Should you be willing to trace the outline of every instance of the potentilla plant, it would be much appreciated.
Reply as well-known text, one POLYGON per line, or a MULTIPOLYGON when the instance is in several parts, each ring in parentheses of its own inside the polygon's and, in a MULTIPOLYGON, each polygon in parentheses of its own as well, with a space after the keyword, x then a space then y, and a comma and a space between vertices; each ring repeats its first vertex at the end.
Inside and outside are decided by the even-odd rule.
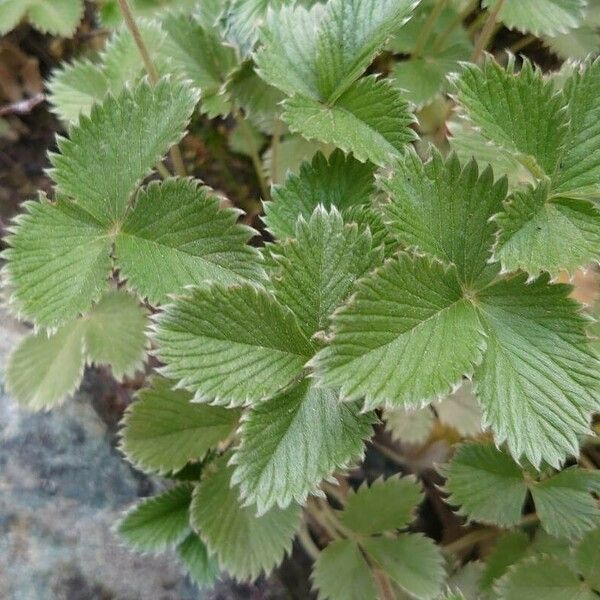
POLYGON ((86 364, 109 364, 116 378, 135 373, 152 354, 158 364, 122 419, 121 450, 137 468, 173 482, 165 491, 134 506, 116 526, 123 539, 140 551, 174 550, 197 583, 209 586, 223 571, 238 580, 252 580, 276 568, 297 538, 314 562, 313 582, 320 599, 467 598, 595 598, 599 592, 600 474, 580 449, 592 433, 591 418, 600 408, 600 361, 588 330, 591 322, 558 275, 595 262, 600 252, 600 61, 569 62, 557 75, 545 75, 529 61, 510 57, 505 67, 482 53, 498 21, 559 46, 580 33, 593 2, 542 0, 534 10, 515 0, 484 2, 482 29, 474 45, 462 24, 479 3, 410 0, 216 1, 149 21, 137 19, 125 0, 117 1, 125 19, 96 61, 76 61, 55 73, 48 85, 56 113, 70 126, 51 157, 54 195, 26 203, 7 236, 5 279, 10 308, 36 328, 13 352, 7 371, 8 390, 28 409, 55 407, 78 387, 86 364), (350 487, 346 475, 360 460, 382 419, 395 438, 421 444, 439 421, 468 439, 440 469, 447 501, 473 528, 456 541, 434 540, 416 517, 429 489, 407 472, 350 487), (268 241, 240 221, 240 210, 224 207, 221 196, 187 174, 178 146, 194 113, 235 120, 232 145, 252 159, 262 191, 268 241), (415 109, 446 93, 461 121, 451 120, 450 148, 417 139, 415 109), (461 553, 485 538, 491 542, 485 562, 462 562, 461 553), (388 78, 379 75, 374 61, 394 61, 388 78), (438 66, 434 80, 422 68, 438 66))

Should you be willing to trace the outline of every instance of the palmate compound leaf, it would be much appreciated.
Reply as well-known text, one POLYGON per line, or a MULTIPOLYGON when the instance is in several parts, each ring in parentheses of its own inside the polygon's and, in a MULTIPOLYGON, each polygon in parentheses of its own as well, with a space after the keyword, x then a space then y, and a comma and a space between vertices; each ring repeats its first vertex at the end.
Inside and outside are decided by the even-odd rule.
POLYGON ((414 518, 417 506, 423 500, 423 494, 420 486, 413 477, 402 477, 394 476, 387 479, 377 479, 369 486, 365 484, 348 495, 343 512, 339 516, 340 520, 345 526, 362 535, 378 534, 405 528, 414 518))
POLYGON ((497 444, 506 441, 511 454, 517 458, 523 455, 536 466, 543 460, 553 466, 558 466, 568 454, 578 454, 577 435, 589 432, 590 413, 598 410, 600 393, 599 361, 585 333, 585 319, 578 311, 580 306, 569 297, 570 286, 549 284, 549 276, 542 276, 529 285, 525 274, 501 280, 478 294, 479 315, 486 334, 487 348, 482 362, 475 371, 476 392, 484 413, 484 425, 492 428, 497 444))
POLYGON ((388 38, 409 16, 416 3, 411 0, 354 0, 350 3, 343 0, 334 0, 325 5, 317 4, 309 11, 301 7, 286 7, 269 13, 262 37, 263 46, 255 56, 259 75, 272 85, 292 96, 285 103, 283 118, 292 131, 297 131, 306 137, 332 143, 346 151, 352 151, 357 159, 363 161, 367 159, 378 164, 386 164, 389 153, 396 154, 404 144, 413 140, 415 136, 409 126, 412 120, 406 104, 397 91, 385 82, 378 82, 373 78, 367 78, 350 87, 362 74, 388 38))
POLYGON ((154 338, 158 346, 157 356, 165 365, 162 371, 166 376, 179 381, 179 385, 193 392, 195 401, 234 405, 252 404, 265 400, 302 376, 305 364, 315 351, 300 328, 294 315, 286 308, 280 305, 269 292, 250 284, 243 284, 227 287, 221 284, 214 284, 195 289, 166 306, 158 318, 154 338))
POLYGON ((341 388, 342 397, 349 400, 365 397, 365 408, 372 408, 383 404, 416 407, 447 392, 462 379, 463 374, 472 372, 475 364, 481 360, 484 341, 476 310, 463 294, 455 266, 446 266, 430 258, 402 253, 386 262, 384 266, 359 282, 354 296, 333 318, 334 337, 332 343, 319 352, 312 361, 320 382, 325 386, 341 388))
POLYGON ((281 304, 291 309, 307 338, 327 329, 330 315, 349 295, 355 281, 380 264, 382 259, 382 250, 372 248, 372 238, 369 231, 360 231, 355 224, 345 225, 341 215, 334 206, 329 212, 319 205, 306 221, 302 216, 297 221, 295 238, 273 247, 272 253, 275 266, 271 284, 275 296, 281 304))
POLYGON ((36 0, 0 0, 0 34, 4 34, 16 27, 23 18, 27 18, 35 28, 45 33, 64 36, 71 36, 82 19, 84 11, 84 4, 83 0, 36 0))
POLYGON ((177 554, 191 579, 200 586, 210 586, 219 576, 219 571, 215 556, 210 555, 206 546, 196 533, 190 533, 176 548, 177 554))
POLYGON ((239 496, 239 489, 231 483, 233 467, 226 465, 230 455, 226 454, 214 462, 215 469, 204 476, 202 482, 195 488, 191 508, 191 524, 211 552, 217 555, 220 567, 239 580, 254 579, 264 572, 268 574, 282 559, 285 553, 289 552, 295 532, 299 522, 299 509, 297 505, 291 505, 285 509, 273 508, 261 516, 257 516, 255 506, 243 506, 239 496))
POLYGON ((376 76, 368 76, 360 80, 340 96, 332 106, 326 106, 318 101, 306 96, 293 96, 284 102, 283 120, 287 123, 291 131, 299 133, 305 137, 332 144, 346 152, 352 152, 357 159, 364 162, 368 160, 380 166, 388 164, 393 156, 397 156, 408 144, 417 138, 411 126, 415 121, 399 91, 387 80, 378 80, 376 76))
POLYGON ((597 472, 574 467, 537 481, 528 474, 507 455, 490 444, 470 444, 461 446, 450 463, 439 469, 446 478, 445 490, 449 493, 448 504, 460 506, 459 513, 471 520, 506 527, 514 526, 520 521, 527 494, 531 493, 540 522, 545 531, 556 537, 567 538, 580 538, 585 532, 594 527, 600 522, 600 508, 597 501, 590 493, 600 490, 600 477, 597 472))
POLYGON ((80 385, 85 363, 110 364, 114 375, 119 378, 131 374, 142 364, 146 349, 145 331, 147 323, 146 313, 134 298, 123 292, 114 291, 106 293, 86 315, 63 325, 54 332, 49 334, 43 331, 27 336, 14 350, 10 356, 7 368, 6 381, 8 391, 22 405, 32 410, 48 409, 61 403, 80 385), (121 342, 115 344, 117 336, 121 342))
POLYGON ((108 96, 106 100, 92 109, 90 117, 81 117, 78 126, 71 130, 69 139, 61 138, 58 143, 60 153, 51 155, 52 169, 50 173, 56 184, 58 193, 70 198, 102 224, 110 226, 122 218, 133 190, 171 146, 179 141, 183 134, 197 100, 197 95, 188 84, 162 79, 155 87, 143 82, 133 89, 124 91, 117 97, 108 96))
POLYGON ((130 461, 139 468, 163 474, 181 470, 188 462, 201 460, 209 450, 225 439, 236 427, 240 414, 238 410, 192 403, 192 394, 184 390, 172 389, 175 383, 161 378, 155 378, 151 387, 141 391, 137 400, 127 408, 122 424, 120 447, 130 461))
POLYGON ((167 491, 143 500, 131 508, 118 523, 116 528, 119 535, 131 546, 139 550, 160 551, 170 546, 174 546, 180 543, 190 532, 189 517, 193 486, 188 483, 181 483, 167 491))
POLYGON ((494 253, 495 259, 501 262, 503 269, 510 272, 521 269, 531 274, 546 271, 555 276, 563 269, 573 272, 578 268, 600 257, 600 212, 591 201, 580 199, 549 198, 549 188, 548 183, 515 191, 506 205, 505 210, 495 218, 500 230, 494 253))
MULTIPOLYGON (((525 33, 532 33, 537 36, 542 34, 549 35, 564 32, 579 26, 583 19, 587 2, 586 0, 538 0, 534 3, 521 0, 505 0, 500 10, 498 17, 509 29, 516 29, 525 33)), ((492 8, 498 0, 483 0, 482 4, 483 8, 492 8)))
POLYGON ((509 570, 507 574, 502 577, 496 586, 497 597, 501 600, 538 600, 542 598, 546 600, 594 600, 598 597, 590 588, 586 582, 580 580, 576 573, 572 571, 566 563, 557 558, 549 556, 533 557, 518 563, 509 570))
POLYGON ((264 204, 265 215, 263 219, 270 233, 280 240, 295 237, 297 220, 300 215, 308 220, 317 206, 321 205, 328 210, 333 206, 342 212, 351 207, 369 204, 374 190, 374 165, 367 163, 361 163, 350 155, 346 156, 341 150, 337 149, 327 158, 319 151, 311 161, 302 163, 299 174, 289 174, 283 185, 275 185, 272 191, 273 200, 264 204))
POLYGON ((115 257, 121 269, 121 277, 153 305, 167 302, 168 295, 183 289, 186 285, 197 284, 207 280, 228 284, 245 279, 260 280, 263 276, 259 252, 246 244, 254 234, 254 230, 237 222, 240 212, 236 209, 219 209, 219 199, 207 188, 200 187, 193 179, 169 179, 160 183, 152 183, 138 194, 133 210, 126 217, 116 236, 115 243, 115 257))
POLYGON ((275 505, 285 508, 293 502, 304 503, 310 493, 315 493, 321 481, 331 475, 335 469, 347 467, 362 457, 364 450, 363 440, 370 437, 376 417, 371 413, 361 414, 358 404, 340 403, 336 392, 317 388, 306 379, 300 383, 253 407, 242 422, 240 447, 235 451, 232 461, 236 466, 232 481, 240 484, 240 491, 243 498, 255 504, 260 515, 275 505))

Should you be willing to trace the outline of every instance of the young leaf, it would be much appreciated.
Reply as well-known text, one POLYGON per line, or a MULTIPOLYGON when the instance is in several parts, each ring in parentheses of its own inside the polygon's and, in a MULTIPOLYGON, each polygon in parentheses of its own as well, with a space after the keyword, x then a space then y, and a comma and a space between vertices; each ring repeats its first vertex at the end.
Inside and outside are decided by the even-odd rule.
POLYGON ((509 61, 506 70, 491 59, 487 59, 482 67, 471 65, 466 66, 456 84, 458 89, 458 100, 466 108, 470 118, 486 137, 494 142, 507 153, 514 155, 540 178, 544 173, 551 177, 557 165, 563 149, 567 132, 568 115, 564 109, 564 98, 555 92, 553 81, 544 81, 542 73, 526 60, 521 70, 516 73, 514 60, 509 61))
POLYGON ((588 532, 577 546, 575 552, 578 570, 594 590, 600 591, 600 570, 597 568, 600 563, 600 529, 597 528, 588 532))
POLYGON ((293 314, 278 303, 272 295, 262 289, 246 284, 228 288, 218 283, 204 288, 195 289, 166 307, 159 318, 154 338, 158 345, 157 356, 166 365, 162 370, 165 375, 179 381, 180 385, 195 393, 195 401, 234 405, 260 402, 268 398, 302 375, 305 364, 315 351, 299 327, 293 314))
POLYGON ((447 478, 445 489, 449 494, 448 503, 460 506, 459 514, 464 515, 473 520, 510 528, 520 520, 527 492, 527 488, 521 470, 511 458, 490 444, 469 443, 460 447, 450 463, 440 470, 447 478), (500 495, 497 490, 503 490, 500 495))
POLYGON ((194 491, 191 509, 191 523, 210 551, 217 555, 220 567, 237 579, 254 579, 264 572, 268 574, 282 559, 285 553, 289 551, 299 519, 299 511, 297 505, 292 505, 285 509, 274 508, 260 517, 256 515, 254 506, 243 506, 239 498, 239 490, 231 484, 233 467, 227 466, 228 455, 225 455, 215 462, 216 470, 206 475, 194 491))
POLYGON ((60 154, 51 154, 51 160, 54 168, 51 173, 60 194, 69 197, 104 225, 109 226, 122 218, 134 187, 146 176, 154 165, 183 134, 197 100, 196 93, 186 84, 163 79, 155 87, 143 82, 133 90, 125 90, 116 98, 109 96, 102 105, 93 107, 90 117, 82 117, 78 126, 70 130, 70 139, 59 139, 60 154))
POLYGON ((341 539, 332 542, 321 552, 314 565, 312 578, 320 600, 377 600, 378 594, 374 576, 359 547, 353 540, 341 539))
POLYGON ((305 137, 332 144, 346 152, 352 152, 359 161, 370 161, 380 166, 389 164, 392 157, 398 156, 405 146, 417 138, 411 127, 415 119, 409 111, 407 104, 395 87, 386 79, 379 80, 373 75, 362 79, 341 95, 332 106, 325 105, 307 96, 294 96, 284 101, 284 111, 282 117, 292 132, 297 132, 305 137))
POLYGON ((588 433, 590 413, 599 409, 599 359, 589 345, 584 329, 585 319, 578 312, 577 303, 569 298, 570 286, 548 284, 548 277, 544 275, 529 285, 524 274, 494 284, 478 295, 479 314, 486 333, 487 347, 483 361, 475 371, 476 391, 484 412, 484 425, 492 428, 497 444, 506 441, 511 454, 516 458, 524 456, 536 466, 543 460, 556 467, 568 454, 578 454, 577 435, 588 433))
POLYGON ((595 600, 597 596, 565 563, 553 557, 547 556, 543 557, 534 557, 518 563, 501 579, 496 588, 499 600, 538 600, 542 598, 546 600, 595 600))
POLYGON ((211 585, 219 576, 219 570, 215 558, 209 554, 205 544, 200 539, 196 533, 190 533, 177 547, 177 555, 184 565, 187 572, 191 579, 201 587, 211 585))
POLYGON ((84 339, 85 350, 88 363, 103 364, 110 364, 113 375, 118 379, 133 375, 142 365, 146 352, 146 338, 147 316, 146 312, 134 297, 122 291, 112 291, 105 294, 89 313, 81 317, 84 339))
POLYGON ((5 34, 18 25, 21 20, 26 17, 35 28, 45 33, 67 37, 73 34, 84 13, 84 4, 82 0, 53 0, 49 2, 45 0, 0 0, 0 34, 5 34))
POLYGON ((411 477, 401 477, 394 476, 387 479, 377 479, 368 487, 365 483, 356 491, 349 494, 343 511, 339 516, 340 520, 345 526, 362 535, 378 534, 405 528, 413 520, 417 506, 423 500, 423 495, 420 485, 411 477))
POLYGON ((587 531, 600 525, 600 508, 596 499, 591 496, 590 492, 600 492, 600 472, 571 468, 531 486, 531 493, 536 507, 536 511, 545 530, 550 534, 557 537, 575 538, 580 537, 587 531))
POLYGON ((500 230, 497 245, 495 249, 495 258, 501 262, 504 270, 510 271, 524 270, 534 275, 543 270, 556 276, 561 268, 573 272, 578 268, 600 257, 600 212, 591 201, 559 198, 548 200, 549 187, 544 183, 535 188, 530 187, 515 192, 505 207, 505 211, 498 215, 496 221, 500 230))
POLYGON ((383 268, 358 282, 356 294, 333 318, 334 337, 330 345, 319 352, 313 361, 318 376, 323 385, 341 388, 342 397, 349 399, 365 397, 365 407, 370 408, 383 404, 401 406, 417 406, 447 392, 467 374, 473 371, 475 363, 480 361, 484 340, 477 314, 471 303, 464 297, 455 266, 447 267, 426 257, 413 256, 403 253, 386 262, 383 268))
POLYGON ((281 240, 295 236, 298 217, 302 216, 308 221, 317 205, 321 205, 327 210, 334 206, 341 211, 353 206, 369 204, 374 190, 374 166, 368 163, 361 163, 350 155, 346 156, 341 150, 337 149, 327 159, 320 151, 314 156, 311 163, 306 162, 302 164, 299 175, 290 174, 283 185, 274 186, 272 193, 273 201, 264 204, 265 213, 264 221, 272 235, 281 240))
POLYGON ((453 428, 463 437, 474 436, 482 432, 482 413, 476 398, 471 382, 464 379, 459 389, 446 397, 438 404, 434 405, 435 410, 441 423, 445 425, 453 428))
POLYGON ((51 335, 43 331, 25 337, 11 353, 6 370, 6 385, 8 393, 23 406, 34 411, 52 408, 60 404, 77 389, 81 381, 85 364, 85 356, 82 331, 78 322, 74 321, 64 325, 51 335))
POLYGON ((357 225, 345 225, 339 212, 333 207, 329 213, 320 205, 306 222, 302 216, 297 222, 295 239, 275 247, 272 253, 277 267, 272 283, 275 297, 294 312, 301 328, 307 337, 327 328, 330 315, 348 297, 355 281, 373 269, 382 260, 382 252, 372 249, 372 240, 368 231, 359 232, 357 225))
POLYGON ((38 326, 50 328, 55 327, 89 310, 94 301, 98 300, 106 288, 111 266, 110 253, 111 241, 101 223, 84 209, 67 200, 60 199, 54 204, 42 198, 40 202, 25 202, 24 207, 25 212, 16 218, 7 240, 8 248, 2 255, 7 261, 6 270, 9 288, 13 292, 10 300, 13 310, 22 317, 35 322, 38 326))
POLYGON ((239 211, 235 209, 219 209, 219 200, 206 188, 201 188, 193 179, 169 179, 161 183, 152 183, 138 195, 134 208, 127 216, 115 239, 115 253, 124 279, 152 304, 157 305, 166 302, 169 294, 181 292, 185 286, 209 280, 227 284, 245 279, 259 280, 264 276, 258 251, 246 244, 255 232, 251 228, 237 223, 239 211))
POLYGON ((172 62, 176 72, 180 72, 202 91, 201 110, 211 118, 221 115, 227 115, 230 111, 229 101, 224 89, 228 76, 237 65, 237 56, 234 48, 223 43, 215 28, 203 27, 197 19, 186 14, 171 13, 162 20, 162 26, 168 35, 164 51, 172 62))
POLYGON ((412 597, 422 600, 430 600, 437 597, 441 593, 443 582, 445 578, 444 559, 439 549, 432 540, 420 534, 402 534, 396 538, 378 537, 365 538, 361 543, 371 559, 404 591, 412 597))
POLYGON ((404 245, 433 256, 446 263, 455 264, 459 280, 470 287, 480 280, 486 280, 497 268, 489 266, 490 250, 495 238, 496 225, 489 221, 491 217, 502 209, 502 202, 506 195, 506 181, 502 179, 494 183, 492 171, 488 168, 479 174, 477 164, 473 159, 463 168, 454 154, 445 161, 438 152, 434 152, 430 161, 424 165, 414 150, 410 150, 396 163, 393 175, 388 179, 380 179, 380 187, 389 194, 391 201, 385 208, 388 219, 388 229, 398 237, 404 245))
POLYGON ((193 485, 185 483, 181 483, 165 492, 142 501, 125 514, 118 524, 117 529, 120 536, 131 546, 141 550, 159 551, 169 546, 178 544, 189 532, 189 511, 192 498, 193 485))
POLYGON ((415 409, 393 408, 388 408, 383 411, 383 418, 386 429, 395 441, 408 444, 421 444, 425 442, 429 436, 435 424, 435 415, 429 406, 415 409))
MULTIPOLYGON (((572 29, 580 25, 585 12, 586 0, 539 0, 534 4, 520 0, 505 0, 499 12, 499 18, 508 28, 527 33, 532 33, 537 36, 543 34, 552 35, 572 29)), ((482 4, 483 8, 492 8, 497 0, 483 0, 482 4)))
POLYGON ((232 460, 236 467, 233 477, 233 483, 239 483, 242 497, 257 505, 259 515, 276 505, 285 508, 293 502, 304 503, 309 494, 317 491, 320 482, 330 476, 336 468, 345 468, 364 453, 363 441, 371 435, 374 414, 360 414, 358 405, 341 403, 334 392, 315 387, 306 379, 295 386, 252 408, 241 427, 241 443, 232 460))
POLYGON ((121 432, 121 447, 131 462, 142 469, 162 474, 180 470, 190 461, 202 459, 207 451, 226 438, 236 426, 240 414, 238 410, 229 410, 224 408, 192 403, 192 394, 183 390, 172 389, 174 382, 155 377, 152 387, 140 391, 138 400, 128 407, 123 420, 123 428, 121 432))

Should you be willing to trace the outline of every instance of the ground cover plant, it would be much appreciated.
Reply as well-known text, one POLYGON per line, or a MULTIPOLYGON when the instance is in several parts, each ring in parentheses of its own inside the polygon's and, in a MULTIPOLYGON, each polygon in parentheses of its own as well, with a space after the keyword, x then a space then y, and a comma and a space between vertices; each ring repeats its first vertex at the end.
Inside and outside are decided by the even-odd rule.
MULTIPOLYGON (((600 595, 600 459, 594 416, 600 409, 600 366, 591 305, 580 304, 569 282, 587 268, 592 277, 600 251, 600 63, 597 59, 600 4, 592 0, 488 1, 434 0, 218 0, 170 3, 117 0, 98 4, 97 17, 110 35, 101 51, 60 66, 48 80, 48 98, 65 128, 50 156, 52 191, 24 204, 5 236, 3 280, 7 306, 35 329, 13 352, 7 370, 7 389, 28 409, 57 408, 80 385, 86 365, 109 365, 118 380, 143 373, 141 388, 122 418, 121 450, 135 467, 169 481, 164 491, 134 506, 115 527, 125 542, 141 552, 172 551, 199 586, 209 586, 221 575, 249 581, 271 573, 296 543, 312 561, 311 583, 317 597, 331 600, 412 598, 593 599, 600 595), (199 121, 227 127, 231 152, 248 157, 261 203, 225 197, 196 177, 179 143, 199 121), (367 467, 370 452, 390 460, 375 476, 367 467)), ((25 17, 42 30, 67 36, 83 13, 82 2, 65 0, 48 16, 46 3, 0 1, 0 30, 7 31, 25 17)))

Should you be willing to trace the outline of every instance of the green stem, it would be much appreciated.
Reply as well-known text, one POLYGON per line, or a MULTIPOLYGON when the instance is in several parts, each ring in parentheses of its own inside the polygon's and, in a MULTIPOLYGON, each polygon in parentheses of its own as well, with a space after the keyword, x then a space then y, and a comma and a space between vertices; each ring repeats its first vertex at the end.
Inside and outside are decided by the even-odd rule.
POLYGON ((268 184, 265 177, 260 158, 254 144, 252 133, 246 121, 239 111, 234 114, 235 116, 236 122, 248 146, 248 148, 255 172, 258 180, 262 195, 264 200, 270 200, 270 193, 268 184))
MULTIPOLYGON (((118 0, 119 6, 123 15, 125 23, 133 38, 137 48, 141 56, 151 84, 154 85, 159 81, 159 75, 138 27, 133 14, 127 0, 118 0)), ((181 152, 178 146, 174 145, 170 150, 170 155, 173 166, 176 173, 181 176, 186 176, 187 174, 185 166, 181 152)))
POLYGON ((474 63, 478 62, 483 52, 488 46, 496 29, 497 18, 505 0, 496 0, 496 2, 489 13, 486 21, 476 43, 470 60, 474 63))
POLYGON ((380 600, 396 600, 396 596, 392 587, 389 577, 385 572, 378 568, 371 565, 371 567, 378 590, 378 595, 380 600))
POLYGON ((438 19, 445 7, 448 0, 437 0, 437 1, 422 28, 416 43, 412 55, 415 59, 421 56, 429 38, 438 19))
POLYGON ((281 133, 282 123, 279 118, 274 119, 273 133, 271 143, 271 173, 277 173, 277 170, 279 158, 279 153, 281 138, 281 133))
POLYGON ((537 40, 536 36, 532 34, 523 37, 519 39, 515 42, 509 47, 509 51, 514 54, 515 54, 537 40))
POLYGON ((320 553, 319 549, 314 542, 311 537, 306 523, 302 521, 297 532, 297 536, 299 541, 306 552, 315 562, 318 558, 320 553))
POLYGON ((471 0, 467 6, 461 12, 457 13, 451 21, 439 35, 435 41, 432 50, 434 54, 442 49, 447 40, 452 33, 475 9, 479 5, 479 0, 471 0))

